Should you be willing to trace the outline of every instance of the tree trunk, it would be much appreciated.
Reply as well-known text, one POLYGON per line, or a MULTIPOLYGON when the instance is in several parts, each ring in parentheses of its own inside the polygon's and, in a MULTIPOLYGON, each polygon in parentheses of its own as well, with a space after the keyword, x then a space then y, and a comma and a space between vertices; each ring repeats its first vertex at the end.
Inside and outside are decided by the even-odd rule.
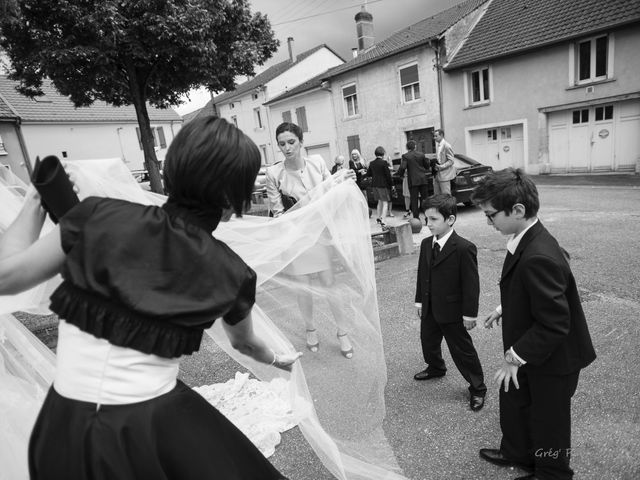
POLYGON ((141 143, 142 143, 146 169, 149 175, 151 190, 156 193, 164 194, 164 189, 161 178, 159 166, 154 146, 154 141, 147 109, 146 102, 145 87, 141 83, 134 66, 130 65, 128 69, 129 83, 133 101, 140 130, 141 143))

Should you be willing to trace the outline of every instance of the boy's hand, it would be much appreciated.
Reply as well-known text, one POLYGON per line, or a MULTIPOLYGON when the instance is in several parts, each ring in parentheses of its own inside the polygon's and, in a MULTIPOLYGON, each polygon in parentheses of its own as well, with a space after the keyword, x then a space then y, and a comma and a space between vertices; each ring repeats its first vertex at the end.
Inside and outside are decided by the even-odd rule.
POLYGON ((465 328, 467 331, 471 330, 476 327, 476 319, 463 319, 463 323, 465 328))
POLYGON ((519 384, 517 378, 517 372, 519 367, 515 365, 508 363, 503 360, 503 363, 494 376, 494 380, 496 380, 499 385, 502 384, 504 385, 504 391, 508 393, 509 385, 510 381, 512 381, 516 388, 519 389, 519 384))
POLYGON ((496 311, 494 311, 484 319, 484 327, 487 328, 492 328, 494 323, 495 322, 498 326, 500 325, 501 315, 496 311))

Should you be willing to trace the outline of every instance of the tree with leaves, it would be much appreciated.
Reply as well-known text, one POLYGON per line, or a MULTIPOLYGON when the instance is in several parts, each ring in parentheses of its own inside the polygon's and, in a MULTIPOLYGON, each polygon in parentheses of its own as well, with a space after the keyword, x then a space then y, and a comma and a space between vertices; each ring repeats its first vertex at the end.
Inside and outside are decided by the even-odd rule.
POLYGON ((267 17, 260 13, 251 13, 248 0, 0 0, 0 45, 6 52, 13 66, 8 78, 19 81, 18 91, 30 97, 41 95, 42 79, 49 78, 60 93, 69 97, 76 107, 91 105, 97 99, 116 106, 134 105, 140 130, 146 166, 153 192, 163 192, 146 103, 161 108, 181 104, 180 97, 197 87, 206 86, 211 92, 232 89, 236 75, 254 75, 254 66, 263 64, 277 49, 278 45, 267 17))

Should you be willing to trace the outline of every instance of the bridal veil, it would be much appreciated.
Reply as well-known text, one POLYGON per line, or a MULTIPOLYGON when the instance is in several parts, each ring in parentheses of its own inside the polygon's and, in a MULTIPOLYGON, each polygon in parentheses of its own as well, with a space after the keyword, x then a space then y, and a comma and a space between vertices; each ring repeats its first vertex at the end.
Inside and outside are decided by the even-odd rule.
MULTIPOLYGON (((303 356, 290 374, 256 362, 232 349, 219 321, 207 332, 229 355, 263 381, 282 378, 288 381, 293 412, 301 431, 324 465, 337 478, 343 480, 400 480, 404 477, 382 428, 385 412, 384 392, 387 378, 376 293, 375 275, 366 201, 355 183, 337 175, 323 182, 284 215, 277 218, 247 215, 220 225, 213 235, 224 241, 257 272, 258 284, 253 320, 257 334, 282 351, 304 351, 303 356), (330 252, 334 283, 327 286, 314 274, 303 279, 286 267, 319 244, 330 252), (313 297, 313 313, 320 343, 319 352, 311 353, 305 346, 305 324, 297 300, 302 294, 313 297), (348 333, 354 348, 353 358, 347 359, 340 353, 336 321, 332 313, 338 307, 343 313, 341 328, 348 333)), ((53 378, 54 355, 10 314, 16 311, 46 312, 48 296, 60 279, 52 280, 20 295, 0 298, 0 400, 0 428, 0 465, 26 461, 28 435, 45 392, 53 378), (23 452, 6 451, 9 444, 23 452)), ((92 195, 121 198, 140 203, 160 205, 166 198, 142 190, 121 160, 68 161, 67 168, 75 177, 82 198, 92 195)), ((0 179, 0 232, 4 231, 18 212, 26 187, 17 180, 0 179)))

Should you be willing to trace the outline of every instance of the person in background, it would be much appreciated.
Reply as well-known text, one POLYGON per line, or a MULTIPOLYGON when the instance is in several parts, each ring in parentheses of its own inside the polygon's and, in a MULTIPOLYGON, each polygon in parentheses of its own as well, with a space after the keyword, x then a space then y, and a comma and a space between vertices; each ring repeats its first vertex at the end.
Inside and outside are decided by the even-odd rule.
POLYGON ((34 426, 29 445, 29 467, 31 479, 160 478, 202 479, 214 476, 239 480, 284 478, 228 419, 177 377, 181 357, 198 351, 204 331, 220 318, 232 347, 257 361, 289 372, 301 353, 276 352, 254 333, 251 313, 256 293, 256 274, 228 246, 211 235, 220 222, 242 214, 250 204, 254 182, 260 166, 260 153, 256 145, 232 124, 213 116, 191 121, 178 132, 167 153, 163 174, 169 198, 162 207, 148 206, 117 199, 88 197, 67 212, 50 232, 38 238, 45 218, 35 189, 28 194, 21 213, 0 239, 0 295, 22 292, 60 273, 63 281, 51 296, 50 309, 59 316, 56 374, 34 426))
POLYGON ((353 149, 351 153, 351 157, 349 163, 349 168, 355 172, 356 178, 356 183, 365 196, 366 199, 365 186, 362 181, 366 177, 367 167, 366 163, 357 149, 353 149))
MULTIPOLYGON (((285 157, 284 161, 278 162, 267 168, 266 179, 267 194, 270 209, 275 217, 282 216, 290 207, 284 203, 293 205, 311 190, 331 176, 323 159, 319 156, 307 157, 303 155, 303 131, 298 125, 285 121, 276 128, 276 138, 278 146, 285 157)), ((323 286, 332 289, 328 302, 337 327, 337 337, 342 355, 349 360, 353 357, 353 347, 346 331, 343 304, 336 299, 341 298, 341 293, 336 286, 336 281, 331 262, 331 249, 325 245, 317 244, 309 246, 287 269, 287 273, 310 285, 313 277, 317 276, 323 286)), ((319 351, 320 345, 313 313, 313 295, 305 290, 298 295, 297 300, 305 322, 307 348, 314 353, 319 351)), ((356 174, 347 171, 347 178, 355 179, 356 174)), ((339 170, 335 175, 340 175, 339 170)))
POLYGON ((500 466, 519 467, 532 473, 518 479, 572 479, 573 471, 570 467, 571 445, 571 399, 576 390, 580 371, 594 361, 596 356, 581 303, 578 288, 570 266, 568 254, 536 217, 540 204, 537 189, 533 181, 520 169, 508 168, 490 173, 475 187, 471 200, 484 211, 488 224, 504 235, 508 235, 507 252, 499 284, 501 305, 484 320, 485 327, 490 328, 502 320, 503 360, 495 376, 500 386, 500 423, 502 437, 499 448, 484 448, 479 451, 481 459, 500 466))
POLYGON ((452 147, 444 138, 444 132, 441 128, 434 131, 434 138, 437 145, 437 161, 433 167, 436 173, 434 179, 434 194, 443 193, 451 194, 451 181, 456 178, 456 170, 454 160, 454 153, 452 147))
POLYGON ((408 173, 408 183, 411 201, 411 210, 414 218, 420 219, 419 215, 428 196, 428 173, 430 168, 428 160, 423 153, 416 151, 417 143, 413 140, 409 140, 406 145, 407 153, 403 154, 401 164, 397 174, 402 176, 406 170, 408 173))
POLYGON ((387 213, 391 200, 391 190, 395 192, 387 160, 384 159, 386 153, 384 147, 378 146, 375 150, 375 159, 369 164, 366 175, 372 178, 371 184, 373 191, 373 196, 377 203, 377 224, 384 230, 389 230, 383 220, 387 213))
POLYGON ((334 164, 331 169, 330 173, 333 175, 334 174, 338 171, 343 169, 344 168, 344 163, 345 159, 343 155, 337 155, 334 160, 334 164))

